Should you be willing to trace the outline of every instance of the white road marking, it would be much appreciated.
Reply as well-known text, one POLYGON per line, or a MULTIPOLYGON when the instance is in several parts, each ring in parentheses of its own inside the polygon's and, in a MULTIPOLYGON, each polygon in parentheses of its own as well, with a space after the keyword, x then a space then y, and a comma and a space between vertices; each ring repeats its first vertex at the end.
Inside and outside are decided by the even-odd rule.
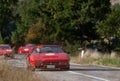
POLYGON ((73 74, 75 74, 87 77, 92 78, 99 80, 105 81, 109 81, 109 80, 98 77, 89 75, 84 74, 71 71, 67 71, 73 74))

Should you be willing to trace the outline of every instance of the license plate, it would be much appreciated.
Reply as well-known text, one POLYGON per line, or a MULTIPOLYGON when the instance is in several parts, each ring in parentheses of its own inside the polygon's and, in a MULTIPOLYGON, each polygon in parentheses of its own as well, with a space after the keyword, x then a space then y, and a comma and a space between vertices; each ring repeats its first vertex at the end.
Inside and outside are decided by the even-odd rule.
POLYGON ((55 65, 47 65, 47 68, 55 68, 55 65))

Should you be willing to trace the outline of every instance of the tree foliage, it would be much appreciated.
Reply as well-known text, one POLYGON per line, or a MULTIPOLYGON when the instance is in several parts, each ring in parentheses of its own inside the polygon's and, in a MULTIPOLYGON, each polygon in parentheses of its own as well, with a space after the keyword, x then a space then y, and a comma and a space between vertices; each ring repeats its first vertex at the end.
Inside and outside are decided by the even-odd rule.
POLYGON ((13 39, 16 40, 16 38, 14 35, 17 31, 18 38, 17 36, 17 39, 20 39, 14 43, 17 44, 19 41, 19 45, 20 43, 21 45, 27 43, 25 41, 27 40, 25 38, 28 32, 28 31, 30 28, 31 27, 38 22, 38 18, 39 14, 38 11, 39 13, 38 7, 37 7, 39 3, 35 2, 38 0, 23 0, 19 1, 17 9, 18 17, 19 18, 16 23, 17 25, 17 30, 14 32, 12 36, 12 41, 13 39))
POLYGON ((10 36, 10 32, 11 32, 9 27, 8 27, 11 21, 13 21, 15 19, 13 13, 15 6, 17 2, 17 0, 0 0, 0 32, 3 38, 7 36, 10 36))
POLYGON ((54 34, 53 40, 69 40, 73 41, 73 39, 76 40, 81 40, 85 38, 89 38, 91 39, 96 37, 96 31, 94 27, 95 27, 97 21, 100 21, 104 19, 107 12, 108 13, 110 10, 110 4, 109 0, 100 0, 102 1, 96 0, 64 0, 50 0, 46 2, 48 3, 42 3, 44 4, 40 5, 40 14, 43 20, 43 23, 48 26, 51 31, 52 32, 50 36, 53 36, 54 34))
POLYGON ((97 28, 97 31, 101 36, 106 37, 116 37, 114 36, 120 37, 120 5, 115 5, 111 8, 111 12, 107 15, 106 19, 100 22, 98 22, 97 26, 96 24, 97 28))
MULTIPOLYGON (((76 41, 80 41, 82 42, 86 40, 88 40, 95 39, 99 37, 98 32, 96 32, 96 25, 97 22, 103 22, 104 19, 105 21, 106 15, 106 14, 110 12, 110 0, 20 0, 18 4, 16 12, 20 15, 18 15, 18 19, 16 23, 17 25, 17 29, 16 31, 12 33, 12 43, 16 44, 32 43, 48 43, 58 41, 70 41, 71 43, 76 41)), ((97 28, 98 30, 100 27, 97 28)))
POLYGON ((3 40, 3 39, 0 33, 0 44, 5 42, 3 40))
POLYGON ((97 26, 96 24, 97 31, 101 38, 104 38, 108 40, 108 41, 106 45, 104 43, 104 47, 106 47, 109 51, 113 50, 120 50, 120 49, 118 49, 120 44, 119 42, 120 40, 119 41, 120 33, 120 5, 117 4, 117 5, 112 6, 111 8, 111 12, 107 14, 106 18, 102 21, 100 22, 98 22, 97 26))
POLYGON ((29 29, 27 34, 25 38, 26 43, 37 43, 35 44, 40 43, 51 43, 55 41, 52 41, 51 37, 50 39, 51 30, 47 29, 49 28, 43 24, 42 25, 41 18, 37 23, 32 25, 29 29))

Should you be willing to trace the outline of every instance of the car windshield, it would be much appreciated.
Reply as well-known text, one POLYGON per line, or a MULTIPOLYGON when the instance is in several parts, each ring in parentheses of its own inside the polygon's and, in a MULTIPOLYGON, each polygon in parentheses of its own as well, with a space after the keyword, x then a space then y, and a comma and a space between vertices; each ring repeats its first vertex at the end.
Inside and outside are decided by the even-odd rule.
POLYGON ((0 46, 0 49, 10 49, 12 47, 5 45, 7 46, 0 46))
POLYGON ((61 53, 65 52, 58 46, 44 46, 41 48, 39 48, 40 52, 44 53, 45 52, 52 52, 61 53))

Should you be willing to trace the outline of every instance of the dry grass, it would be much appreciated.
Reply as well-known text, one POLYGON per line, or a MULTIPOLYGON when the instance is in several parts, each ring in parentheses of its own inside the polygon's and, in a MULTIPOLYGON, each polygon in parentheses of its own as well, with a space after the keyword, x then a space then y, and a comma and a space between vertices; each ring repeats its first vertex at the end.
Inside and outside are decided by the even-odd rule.
POLYGON ((32 73, 34 72, 28 71, 26 69, 18 68, 13 67, 9 65, 5 62, 6 63, 0 63, 0 81, 47 81, 45 80, 41 80, 39 79, 41 78, 36 75, 32 73))
POLYGON ((96 59, 103 58, 116 58, 117 57, 117 53, 115 52, 111 52, 111 54, 107 53, 98 52, 94 50, 86 50, 84 54, 84 57, 82 58, 92 58, 96 59))
POLYGON ((110 54, 103 54, 95 51, 87 50, 84 55, 82 59, 80 54, 76 55, 78 56, 72 57, 71 58, 71 62, 81 64, 95 65, 102 65, 109 66, 120 67, 120 58, 118 57, 117 56, 115 52, 113 52, 110 54))

